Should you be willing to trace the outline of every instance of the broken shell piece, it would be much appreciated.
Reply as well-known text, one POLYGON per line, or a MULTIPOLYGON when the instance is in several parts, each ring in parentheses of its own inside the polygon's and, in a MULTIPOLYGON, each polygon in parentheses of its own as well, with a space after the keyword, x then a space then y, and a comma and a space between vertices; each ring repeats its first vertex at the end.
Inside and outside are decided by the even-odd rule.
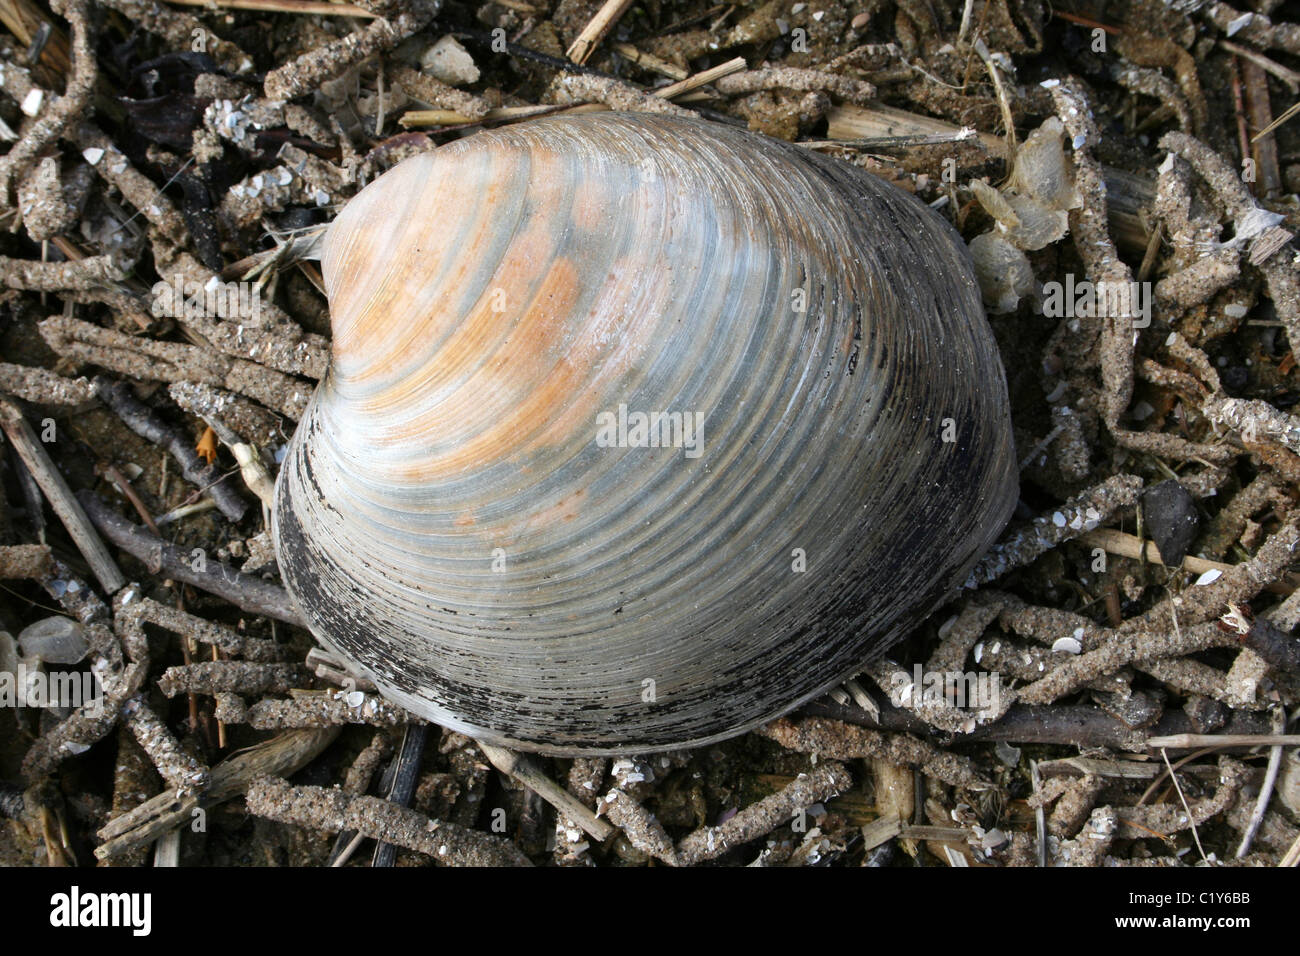
POLYGON ((1035 280, 1028 259, 1022 251, 1000 236, 989 233, 977 237, 969 244, 983 300, 989 311, 996 314, 1011 312, 1017 307, 1020 299, 1033 291, 1035 280))
POLYGON ((1032 198, 1046 207, 1061 210, 1077 208, 1082 205, 1082 199, 1075 188, 1071 171, 1062 147, 1063 127, 1059 119, 1052 117, 1031 133, 1017 153, 1014 169, 1007 190, 1032 198))
POLYGON ((88 652, 88 645, 79 623, 67 617, 53 616, 39 621, 25 628, 17 638, 24 657, 36 657, 45 663, 58 664, 73 664, 82 660, 88 652))

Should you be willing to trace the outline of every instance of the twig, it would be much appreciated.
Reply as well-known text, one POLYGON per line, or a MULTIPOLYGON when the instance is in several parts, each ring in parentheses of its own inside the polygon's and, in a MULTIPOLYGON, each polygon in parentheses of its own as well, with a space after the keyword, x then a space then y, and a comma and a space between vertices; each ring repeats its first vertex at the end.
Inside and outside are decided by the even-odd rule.
MULTIPOLYGON (((1070 78, 1063 82, 1051 81, 1050 91, 1056 111, 1076 147, 1073 156, 1077 189, 1083 199, 1082 207, 1070 211, 1069 224, 1075 247, 1083 261, 1088 279, 1095 284, 1105 283, 1107 287, 1131 288, 1132 272, 1119 256, 1107 227, 1108 201, 1101 165, 1092 155, 1090 147, 1098 143, 1099 133, 1084 93, 1077 80, 1070 78)), ((1120 427, 1120 419, 1130 402, 1133 389, 1133 365, 1134 343, 1132 303, 1126 303, 1115 315, 1101 317, 1100 355, 1105 425, 1121 444, 1128 431, 1120 427)))
POLYGON ((114 594, 126 584, 126 580, 69 487, 21 412, 11 401, 0 397, 0 426, 31 473, 54 510, 90 566, 97 579, 108 594, 114 594))
POLYGON ((1294 54, 1300 54, 1300 27, 1289 23, 1273 24, 1269 17, 1261 13, 1253 12, 1245 14, 1225 3, 1211 0, 1202 7, 1203 14, 1218 28, 1230 36, 1238 36, 1257 45, 1282 49, 1294 54))
POLYGON ((192 381, 183 381, 170 384, 168 391, 174 401, 184 410, 208 423, 220 436, 223 429, 213 423, 220 422, 225 430, 244 437, 250 442, 262 447, 269 447, 285 442, 288 437, 281 417, 247 398, 214 386, 192 381))
POLYGON ((148 509, 135 491, 129 480, 112 464, 107 464, 102 467, 103 476, 113 483, 134 508, 149 529, 156 535, 162 534, 148 509))
POLYGON ((973 10, 974 0, 964 0, 957 42, 959 45, 965 43, 970 27, 972 14, 973 10))
POLYGON ((376 840, 389 841, 431 857, 436 864, 455 866, 529 866, 532 862, 509 841, 447 822, 434 820, 421 813, 372 797, 350 797, 341 791, 309 786, 293 787, 282 779, 263 776, 248 790, 247 805, 250 813, 280 822, 335 832, 351 830, 376 840))
POLYGON ((247 510, 247 503, 224 478, 221 469, 202 460, 193 447, 193 442, 165 423, 150 409, 132 395, 129 386, 123 382, 114 382, 103 376, 97 376, 93 381, 98 395, 130 429, 151 442, 167 450, 180 465, 183 476, 194 485, 211 496, 223 514, 234 521, 240 520, 247 510))
POLYGON ((1192 127, 1197 132, 1208 124, 1208 113, 1197 70, 1197 60, 1189 53, 1167 36, 1153 35, 1130 28, 1120 33, 1116 45, 1117 51, 1127 60, 1140 67, 1169 69, 1175 75, 1192 115, 1192 127))
POLYGON ((38 813, 42 836, 47 853, 48 867, 67 867, 75 865, 69 854, 68 848, 63 838, 64 827, 61 816, 47 806, 40 806, 38 813))
MULTIPOLYGON (((32 744, 23 760, 23 771, 28 780, 35 780, 53 772, 66 758, 83 752, 105 737, 117 723, 122 706, 141 689, 147 674, 149 663, 147 643, 121 640, 109 626, 110 614, 108 606, 90 589, 76 579, 69 569, 56 561, 52 578, 44 582, 47 591, 56 597, 65 610, 82 624, 93 654, 91 668, 100 675, 102 694, 93 700, 85 702, 68 717, 46 732, 32 744), (130 661, 124 659, 124 649, 130 661)), ((120 608, 139 595, 135 587, 126 587, 118 592, 115 603, 120 608)))
POLYGON ((0 20, 29 51, 36 48, 38 39, 43 36, 47 39, 40 47, 38 70, 50 74, 50 80, 66 76, 71 68, 69 41, 64 31, 48 18, 43 9, 30 0, 6 0, 0 3, 0 20))
POLYGON ((974 51, 984 64, 993 84, 1005 127, 1005 142, 1004 146, 1006 158, 1009 164, 1016 155, 1017 143, 1014 120, 1008 96, 1003 85, 999 69, 982 38, 977 38, 973 45, 974 51))
POLYGON ((173 523, 184 518, 216 509, 216 503, 208 497, 197 501, 190 501, 179 506, 164 514, 157 517, 155 524, 161 526, 173 523))
POLYGON ((604 37, 631 6, 634 0, 606 0, 606 2, 584 28, 565 53, 574 63, 584 64, 600 43, 604 37))
POLYGON ((1290 120, 1300 112, 1300 101, 1290 107, 1278 117, 1252 137, 1252 141, 1257 140, 1271 133, 1286 122, 1290 120))
POLYGON ((98 74, 98 68, 91 42, 87 0, 52 0, 52 9, 66 16, 72 27, 72 72, 67 81, 66 91, 0 160, 0 208, 8 205, 12 186, 26 169, 45 149, 56 141, 68 125, 77 121, 90 104, 98 74))
MULTIPOLYGON (((382 727, 400 726, 413 721, 413 716, 379 696, 354 691, 346 693, 306 693, 301 696, 285 700, 264 699, 247 708, 241 719, 256 730, 273 730, 300 727, 318 727, 348 724, 363 724, 382 727)), ((236 722, 235 716, 231 715, 227 722, 236 722)))
POLYGON ((275 641, 248 636, 238 630, 208 621, 178 609, 167 606, 148 598, 143 598, 117 610, 115 617, 115 628, 125 639, 146 640, 141 626, 147 622, 175 634, 189 642, 206 644, 226 654, 237 654, 250 661, 268 662, 280 659, 284 651, 275 641))
POLYGON ((939 749, 929 742, 904 734, 890 734, 838 721, 812 717, 795 720, 782 718, 759 728, 756 733, 773 740, 787 749, 805 753, 813 753, 839 760, 849 760, 870 757, 883 759, 894 765, 920 768, 928 775, 954 786, 982 789, 988 786, 980 777, 969 759, 939 749))
POLYGON ((268 73, 264 85, 265 95, 272 100, 291 100, 315 90, 321 82, 335 76, 369 56, 389 50, 407 37, 423 28, 438 11, 441 0, 425 0, 411 5, 412 10, 399 13, 393 20, 378 18, 360 31, 313 50, 268 73))
MULTIPOLYGON (((1139 537, 1113 529, 1098 529, 1081 536, 1078 541, 1082 544, 1100 548, 1109 553, 1137 560, 1144 559, 1143 542, 1139 537)), ((1233 565, 1187 555, 1178 567, 1198 575, 1212 570, 1227 571, 1232 569, 1233 565)), ((1155 542, 1148 539, 1145 543, 1145 560, 1151 563, 1165 566, 1155 542)))
POLYGON ((1116 630, 1117 634, 1130 636, 1145 633, 1148 640, 1159 642, 1166 639, 1166 631, 1172 626, 1176 632, 1180 621, 1183 626, 1216 620, 1230 605, 1248 602, 1265 587, 1265 582, 1274 581, 1281 577, 1293 559, 1294 550, 1300 542, 1300 516, 1292 512, 1283 525, 1263 542, 1252 557, 1235 565, 1212 580, 1188 589, 1178 595, 1177 621, 1174 620, 1175 606, 1172 595, 1141 614, 1125 621, 1116 630))
POLYGON ((641 50, 629 43, 614 43, 611 48, 625 59, 645 69, 659 73, 674 81, 680 81, 686 79, 689 75, 689 71, 658 57, 641 50))
POLYGON ((361 18, 375 18, 377 14, 354 4, 343 2, 327 2, 327 0, 166 0, 170 3, 207 8, 217 7, 229 9, 248 10, 266 13, 284 13, 327 16, 334 15, 361 18))
POLYGON ((46 545, 10 545, 0 547, 0 579, 18 579, 23 578, 40 580, 49 576, 52 571, 52 556, 50 548, 46 545))
MULTIPOLYGON (((1233 167, 1218 153, 1199 140, 1176 132, 1168 132, 1159 141, 1160 148, 1172 151, 1188 162, 1205 181, 1234 222, 1234 243, 1242 243, 1259 236, 1281 219, 1280 215, 1259 206, 1233 167)), ((1300 279, 1293 264, 1274 256, 1258 263, 1258 267, 1265 277, 1268 292, 1279 318, 1287 329, 1290 341, 1300 341, 1300 279)))
MULTIPOLYGON (((1131 752, 1145 752, 1150 735, 1190 734, 1198 727, 1184 711, 1168 711, 1151 729, 1135 731, 1097 707, 1080 705, 1059 705, 1028 706, 1017 704, 997 723, 979 727, 963 738, 963 743, 976 741, 1104 747, 1131 752)), ((807 705, 798 712, 802 715, 827 718, 873 729, 924 735, 931 732, 923 722, 907 713, 893 708, 882 707, 877 717, 859 708, 822 701, 807 705)), ((1233 710, 1223 732, 1249 734, 1268 733, 1261 715, 1233 710)))
MULTIPOLYGON (((1045 810, 1042 802, 1036 802, 1035 807, 1035 832, 1036 840, 1035 847, 1038 867, 1047 867, 1047 840, 1045 810)), ((1031 781, 1035 797, 1040 793, 1042 784, 1038 762, 1030 760, 1031 781)))
POLYGON ((0 281, 9 288, 45 292, 60 292, 72 290, 85 290, 122 281, 126 275, 126 270, 113 256, 105 254, 87 257, 76 261, 50 262, 11 258, 0 256, 0 281))
POLYGON ((743 57, 738 57, 664 87, 655 90, 653 95, 666 99, 672 99, 737 72, 745 70, 747 65, 743 57))
POLYGON ((1206 747, 1221 748, 1251 748, 1261 746, 1277 746, 1288 747, 1300 745, 1300 734, 1206 734, 1185 733, 1165 736, 1152 736, 1146 741, 1149 749, 1189 749, 1206 747))
MULTIPOLYGON (((1284 632, 1267 619, 1261 618, 1247 624, 1247 631, 1242 636, 1242 643, 1256 653, 1277 672, 1292 674, 1300 673, 1300 639, 1284 632)), ((1222 619, 1226 624, 1239 624, 1241 617, 1239 609, 1230 605, 1229 614, 1222 619)))
MULTIPOLYGON (((350 795, 364 795, 369 788, 375 770, 382 759, 388 756, 391 751, 391 744, 388 734, 382 730, 376 730, 370 744, 358 755, 349 768, 341 788, 350 795)), ((343 830, 338 834, 328 862, 329 867, 340 867, 346 864, 365 838, 353 831, 343 830)), ((381 787, 391 785, 391 779, 396 771, 396 761, 390 762, 381 781, 381 787)))
POLYGON ((198 571, 191 566, 188 553, 174 547, 118 515, 96 496, 89 492, 81 492, 77 497, 95 527, 115 545, 167 577, 184 582, 219 596, 246 611, 267 616, 296 626, 306 626, 285 590, 251 575, 244 575, 222 562, 212 559, 205 561, 204 570, 198 571))
POLYGON ((663 827, 655 817, 631 796, 619 789, 613 789, 602 797, 598 808, 615 824, 621 829, 628 840, 634 847, 672 866, 677 866, 679 862, 675 848, 663 827))
POLYGON ((1218 397, 1205 402, 1202 411, 1211 421, 1240 432, 1245 442, 1252 444, 1264 439, 1273 441, 1295 454, 1300 455, 1300 419, 1288 414, 1261 400, 1254 400, 1218 397))
POLYGON ((245 792, 253 779, 264 774, 292 775, 316 758, 339 735, 339 727, 293 730, 231 755, 211 769, 211 782, 205 792, 177 794, 167 790, 125 814, 111 820, 96 834, 105 842, 95 849, 95 856, 103 861, 148 844, 170 829, 191 823, 195 809, 210 809, 245 792))
POLYGON ((1076 496, 1052 511, 1037 518, 1029 525, 1015 528, 991 549, 971 572, 964 587, 969 590, 986 584, 1018 567, 1027 565, 1057 545, 1091 531, 1117 511, 1135 504, 1142 487, 1142 480, 1136 476, 1122 474, 1111 477, 1095 487, 1076 496))
POLYGON ((212 695, 223 692, 232 692, 247 696, 287 693, 291 688, 303 686, 307 679, 307 670, 299 663, 273 663, 213 660, 168 667, 157 683, 164 696, 171 698, 182 693, 212 695))
POLYGON ((595 76, 584 73, 560 73, 553 79, 548 92, 556 104, 567 106, 594 103, 603 104, 611 109, 634 112, 659 113, 686 117, 695 115, 689 110, 680 107, 622 80, 613 77, 595 76))
MULTIPOLYGON (((407 724, 404 730, 402 744, 393 766, 393 778, 385 798, 391 805, 404 807, 408 805, 415 791, 428 730, 427 724, 407 724)), ((395 844, 381 840, 376 847, 372 859, 372 867, 386 868, 395 865, 397 848, 395 844)))
POLYGON ((101 178, 117 188, 125 201, 136 208, 171 243, 182 243, 187 233, 184 219, 169 198, 163 195, 157 184, 134 168, 127 158, 103 132, 89 123, 83 123, 76 131, 75 140, 83 156, 101 178))
POLYGON ((1177 777, 1170 763, 1166 750, 1161 747, 1161 755, 1189 822, 1196 845, 1203 861, 1207 858, 1200 840, 1195 820, 1177 777))
POLYGON ((1069 658, 1038 680, 1019 690, 1019 701, 1032 704, 1048 704, 1130 664, 1186 655, 1215 647, 1231 646, 1235 641, 1214 623, 1169 632, 1161 628, 1111 631, 1091 650, 1069 658))
POLYGON ((1216 42, 1221 47, 1244 59, 1256 64, 1279 79, 1294 93, 1300 91, 1300 73, 1282 65, 1257 51, 1225 39, 1221 39, 1216 42))
POLYGON ((860 105, 870 102, 875 95, 875 87, 867 82, 817 70, 789 67, 775 67, 740 72, 723 77, 715 82, 715 89, 726 95, 737 95, 772 90, 786 89, 801 92, 828 92, 851 103, 860 105))
POLYGON ((244 441, 218 417, 201 410, 198 415, 216 435, 223 445, 229 449, 239 466, 241 476, 247 488, 254 493, 264 506, 263 515, 268 517, 274 505, 274 480, 271 476, 257 449, 244 441))
POLYGON ((0 362, 0 392, 7 393, 31 403, 74 406, 96 401, 92 383, 86 378, 68 378, 38 367, 0 362))
POLYGON ((1142 93, 1160 100, 1166 107, 1174 112, 1180 129, 1190 131, 1195 129, 1191 109, 1183 92, 1170 80, 1157 70, 1143 67, 1131 67, 1115 70, 1114 77, 1119 84, 1137 93, 1142 93))
POLYGON ((194 793, 204 791, 211 782, 211 774, 207 767, 186 751, 154 711, 137 695, 125 704, 122 710, 126 725, 131 731, 162 777, 173 790, 179 793, 194 793))
MULTIPOLYGON (((482 97, 455 88, 434 78, 418 72, 409 67, 401 66, 392 71, 392 78, 412 98, 437 108, 430 111, 413 111, 406 113, 407 118, 413 113, 448 112, 455 113, 461 123, 475 122, 484 118, 490 112, 490 105, 482 97)), ((404 125, 413 125, 404 119, 404 125)))
MULTIPOLYGON (((1246 105, 1252 129, 1266 128, 1274 121, 1268 90, 1268 82, 1265 68, 1253 59, 1247 58, 1241 65, 1246 97, 1246 105)), ((1264 197, 1273 197, 1282 191, 1277 143, 1274 137, 1263 137, 1253 140, 1255 165, 1255 193, 1264 197)), ((1292 91, 1297 91, 1293 84, 1292 91)))
POLYGON ((527 786, 593 837, 602 842, 613 835, 613 828, 607 823, 599 819, 583 804, 543 773, 526 756, 477 740, 478 747, 496 768, 527 786))
POLYGON ((1300 836, 1297 837, 1278 864, 1279 867, 1295 867, 1300 866, 1300 836))
POLYGON ((780 791, 738 811, 734 816, 717 826, 701 828, 684 837, 678 844, 677 855, 681 865, 691 865, 720 856, 766 834, 807 808, 852 787, 852 777, 844 765, 830 760, 799 777, 780 791))
MULTIPOLYGON (((1236 858, 1241 859, 1249 852, 1250 846, 1263 820, 1280 769, 1283 747, 1275 744, 1270 749, 1270 755, 1264 780, 1262 784, 1250 819, 1236 853, 1236 858)), ((1286 721, 1285 707, 1277 707, 1274 711, 1274 733, 1280 733, 1285 729, 1286 721)))

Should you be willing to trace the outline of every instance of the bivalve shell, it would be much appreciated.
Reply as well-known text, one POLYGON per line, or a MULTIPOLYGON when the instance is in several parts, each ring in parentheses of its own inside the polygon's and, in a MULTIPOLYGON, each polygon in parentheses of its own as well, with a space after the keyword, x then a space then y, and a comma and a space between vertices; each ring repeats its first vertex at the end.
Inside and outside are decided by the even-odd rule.
POLYGON ((333 325, 333 361, 292 441, 278 481, 274 526, 281 573, 316 637, 357 664, 393 701, 443 725, 507 746, 569 755, 648 751, 712 742, 765 722, 843 681, 952 593, 1007 521, 1017 494, 1005 379, 963 242, 945 221, 910 195, 849 165, 719 124, 657 116, 603 113, 552 118, 480 133, 406 160, 359 192, 328 230, 322 261, 333 325))

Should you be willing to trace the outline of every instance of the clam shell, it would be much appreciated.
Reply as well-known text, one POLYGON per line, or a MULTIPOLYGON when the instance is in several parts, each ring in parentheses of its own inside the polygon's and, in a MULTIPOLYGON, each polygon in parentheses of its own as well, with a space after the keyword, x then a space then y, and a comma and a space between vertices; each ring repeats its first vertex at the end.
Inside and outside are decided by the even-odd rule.
POLYGON ((1005 380, 964 245, 950 226, 912 196, 853 167, 721 125, 667 117, 606 113, 548 119, 478 134, 404 161, 355 196, 328 231, 322 261, 333 323, 333 361, 293 438, 278 481, 274 528, 281 572, 312 631, 408 710, 471 735, 517 748, 569 755, 651 751, 724 739, 771 719, 843 681, 951 594, 1007 521, 1017 495, 1005 380), (657 413, 654 448, 637 415, 657 413))

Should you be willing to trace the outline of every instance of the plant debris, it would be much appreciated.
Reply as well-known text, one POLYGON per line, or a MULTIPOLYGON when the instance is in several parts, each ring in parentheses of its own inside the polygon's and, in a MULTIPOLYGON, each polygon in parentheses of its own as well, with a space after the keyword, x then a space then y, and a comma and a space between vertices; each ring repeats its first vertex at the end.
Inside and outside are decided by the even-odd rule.
POLYGON ((745 0, 742 4, 363 0, 328 15, 210 4, 179 9, 143 0, 5 0, 20 12, 0 40, 0 666, 18 666, 14 634, 57 611, 77 622, 88 653, 68 666, 101 692, 61 708, 0 707, 0 863, 71 864, 80 845, 117 864, 144 864, 151 843, 178 840, 186 860, 205 864, 680 866, 702 865, 1211 866, 1296 864, 1300 854, 1295 761, 1300 619, 1300 360, 1300 122, 1294 122, 1300 29, 1272 8, 1124 0, 1081 16, 1008 0, 942 5, 745 0), (1017 518, 946 608, 832 694, 745 736, 696 750, 602 760, 519 755, 416 720, 313 640, 277 575, 265 507, 280 456, 329 361, 327 306, 313 255, 323 227, 357 191, 399 161, 489 126, 600 108, 699 116, 797 142, 878 175, 939 210, 969 243, 1008 373, 1022 483, 1017 518))

